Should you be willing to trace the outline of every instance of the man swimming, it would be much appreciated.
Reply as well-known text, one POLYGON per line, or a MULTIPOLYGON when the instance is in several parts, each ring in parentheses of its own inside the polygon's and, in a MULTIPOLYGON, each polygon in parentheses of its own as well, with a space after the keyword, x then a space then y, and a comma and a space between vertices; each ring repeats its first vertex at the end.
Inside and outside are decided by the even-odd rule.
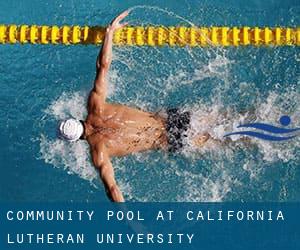
MULTIPOLYGON (((114 170, 110 160, 111 157, 128 155, 132 153, 154 149, 168 150, 171 152, 179 151, 183 146, 183 140, 190 123, 190 112, 181 112, 177 109, 169 109, 167 112, 167 119, 156 114, 143 111, 123 105, 108 103, 106 102, 107 90, 107 77, 112 59, 112 45, 114 32, 118 29, 125 27, 128 23, 119 23, 128 15, 129 11, 125 11, 113 20, 107 28, 102 48, 97 58, 96 65, 96 74, 94 86, 89 95, 88 102, 88 114, 85 121, 81 121, 72 118, 61 122, 59 125, 59 134, 60 138, 73 142, 82 139, 87 140, 90 146, 92 159, 94 166, 98 169, 108 195, 111 200, 117 202, 124 202, 123 196, 117 185, 114 175, 114 170)), ((209 134, 204 134, 195 136, 194 143, 199 146, 203 145, 209 138, 209 134)))

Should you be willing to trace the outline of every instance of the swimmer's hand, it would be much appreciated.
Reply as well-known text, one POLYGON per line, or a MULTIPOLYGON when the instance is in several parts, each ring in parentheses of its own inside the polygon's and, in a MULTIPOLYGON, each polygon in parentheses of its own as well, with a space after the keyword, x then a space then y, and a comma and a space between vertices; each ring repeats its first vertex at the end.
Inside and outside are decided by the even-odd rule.
POLYGON ((107 32, 114 32, 118 29, 125 27, 127 24, 128 26, 128 22, 122 23, 120 23, 127 15, 128 17, 129 11, 127 10, 125 11, 115 18, 107 28, 107 32))

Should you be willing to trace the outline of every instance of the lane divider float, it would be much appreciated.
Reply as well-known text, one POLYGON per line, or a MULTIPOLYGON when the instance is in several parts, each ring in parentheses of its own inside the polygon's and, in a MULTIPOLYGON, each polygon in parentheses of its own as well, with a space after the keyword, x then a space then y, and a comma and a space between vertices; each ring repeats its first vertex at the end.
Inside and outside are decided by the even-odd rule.
MULTIPOLYGON (((115 32, 114 37, 114 44, 118 45, 141 46, 189 46, 193 47, 216 46, 245 46, 249 45, 256 46, 300 46, 300 27, 206 27, 190 27, 178 26, 180 27, 170 26, 166 27, 162 26, 150 26, 146 27, 138 26, 133 27, 126 27, 115 32)), ((104 37, 106 28, 98 26, 55 26, 19 25, 0 25, 0 44, 15 44, 17 43, 24 44, 28 43, 33 44, 62 44, 66 45, 87 44, 102 44, 104 37)))

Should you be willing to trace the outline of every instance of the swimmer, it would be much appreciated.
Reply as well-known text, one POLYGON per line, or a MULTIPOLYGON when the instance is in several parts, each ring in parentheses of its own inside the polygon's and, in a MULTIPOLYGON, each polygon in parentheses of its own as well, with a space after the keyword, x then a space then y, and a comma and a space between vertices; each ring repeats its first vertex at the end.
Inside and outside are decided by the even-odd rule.
MULTIPOLYGON (((176 152, 182 150, 184 135, 189 128, 191 116, 189 112, 182 112, 178 109, 168 109, 166 118, 159 115, 123 105, 107 102, 107 78, 112 60, 112 52, 113 36, 115 31, 126 26, 129 23, 120 23, 130 12, 125 11, 113 20, 106 30, 104 42, 96 61, 96 75, 93 88, 89 95, 87 108, 89 113, 84 121, 71 118, 60 122, 58 130, 59 132, 59 137, 67 141, 74 142, 80 139, 87 141, 89 145, 93 163, 96 169, 98 170, 108 196, 113 202, 123 202, 124 198, 116 182, 114 175, 114 171, 110 158, 124 156, 132 153, 150 150, 167 150, 171 152, 176 152)), ((202 147, 210 138, 209 133, 205 133, 195 136, 194 140, 195 146, 202 147)))

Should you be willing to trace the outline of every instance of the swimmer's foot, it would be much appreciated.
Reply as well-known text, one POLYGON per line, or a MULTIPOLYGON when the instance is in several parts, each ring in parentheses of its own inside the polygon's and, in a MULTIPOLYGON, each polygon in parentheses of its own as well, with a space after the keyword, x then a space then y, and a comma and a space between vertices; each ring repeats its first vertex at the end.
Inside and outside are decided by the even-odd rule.
POLYGON ((197 147, 201 147, 211 138, 209 134, 207 133, 200 135, 196 137, 193 141, 194 145, 197 147))

